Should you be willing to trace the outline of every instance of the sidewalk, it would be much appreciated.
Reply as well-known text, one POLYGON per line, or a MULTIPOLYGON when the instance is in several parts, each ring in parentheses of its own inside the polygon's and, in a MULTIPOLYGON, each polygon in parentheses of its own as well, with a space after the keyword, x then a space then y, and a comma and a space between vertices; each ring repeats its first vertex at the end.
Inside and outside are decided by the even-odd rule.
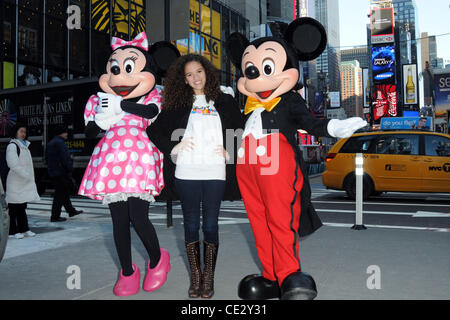
MULTIPOLYGON (((303 270, 313 276, 317 284, 319 300, 335 299, 450 299, 450 254, 448 248, 450 233, 379 229, 356 231, 350 229, 324 226, 314 234, 301 242, 300 253, 303 270), (373 272, 378 267, 380 272, 380 289, 368 289, 367 284, 373 284, 373 272)), ((162 222, 155 225, 161 246, 167 248, 171 255, 172 270, 169 274, 167 283, 159 290, 153 293, 147 293, 142 290, 135 297, 119 298, 113 295, 112 289, 118 275, 119 265, 112 237, 112 227, 110 223, 96 223, 79 221, 75 219, 65 223, 63 230, 38 234, 35 238, 27 238, 20 240, 10 239, 30 248, 29 253, 16 256, 9 252, 0 265, 0 299, 45 299, 90 300, 94 299, 187 300, 188 278, 188 268, 184 250, 184 234, 180 219, 174 219, 174 227, 168 229, 162 222), (73 265, 80 267, 80 289, 67 289, 67 283, 72 274, 67 272, 67 268, 73 265), (38 249, 39 243, 53 246, 42 251, 38 249)), ((215 300, 238 300, 237 285, 244 276, 260 271, 251 229, 249 223, 220 224, 220 243, 215 282, 215 300)), ((136 234, 132 231, 132 246, 133 260, 141 270, 141 283, 145 274, 147 254, 136 234)), ((47 224, 43 219, 34 218, 33 223, 47 224)))

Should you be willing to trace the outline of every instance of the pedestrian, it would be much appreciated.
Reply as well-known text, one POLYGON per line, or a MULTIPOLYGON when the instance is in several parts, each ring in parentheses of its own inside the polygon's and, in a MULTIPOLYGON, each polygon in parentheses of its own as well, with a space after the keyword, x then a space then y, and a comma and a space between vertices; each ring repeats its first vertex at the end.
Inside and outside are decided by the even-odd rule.
MULTIPOLYGON (((196 298, 200 296, 204 298, 211 298, 214 293, 214 275, 219 243, 218 234, 218 218, 222 199, 240 199, 240 194, 236 183, 234 160, 227 164, 232 150, 226 150, 226 130, 243 128, 243 119, 238 105, 233 96, 221 92, 217 70, 209 61, 200 55, 189 54, 179 58, 168 70, 163 97, 163 110, 153 125, 147 129, 148 136, 166 156, 164 160, 164 171, 165 187, 161 195, 162 200, 178 200, 178 195, 182 205, 186 250, 190 271, 190 286, 188 291, 189 297, 196 298), (202 208, 204 267, 202 272, 200 254, 200 241, 199 232, 200 226, 201 204, 202 208), (182 141, 178 143, 178 138, 182 136, 182 141)), ((234 133, 229 140, 234 144, 234 133)))
POLYGON ((10 227, 9 234, 18 239, 24 238, 24 235, 32 237, 36 234, 29 229, 27 216, 26 214, 27 202, 37 201, 40 200, 35 182, 32 158, 29 149, 30 142, 26 140, 27 128, 19 123, 13 128, 11 139, 6 150, 6 161, 9 168, 6 183, 6 202, 8 203, 10 219, 10 227))
POLYGON ((68 137, 68 131, 66 127, 62 126, 57 126, 55 130, 55 135, 51 141, 47 144, 46 153, 46 161, 48 169, 48 175, 52 180, 55 190, 52 207, 51 217, 50 222, 62 222, 68 219, 61 217, 61 210, 63 205, 70 218, 73 217, 83 212, 82 210, 76 210, 71 203, 70 196, 71 191, 74 187, 73 176, 72 178, 73 162, 70 153, 66 145, 65 141, 68 137))
POLYGON ((97 136, 101 129, 106 130, 105 134, 94 149, 91 159, 87 167, 78 194, 94 199, 101 200, 109 206, 113 225, 113 236, 121 268, 120 275, 113 289, 113 293, 118 296, 127 296, 137 294, 140 289, 140 269, 132 260, 130 222, 145 247, 149 258, 146 268, 146 274, 143 284, 143 290, 149 292, 157 291, 167 281, 167 275, 171 268, 169 252, 160 246, 157 232, 148 217, 149 205, 164 187, 163 172, 163 156, 147 136, 145 129, 150 126, 161 110, 161 91, 156 85, 157 74, 163 76, 167 68, 179 55, 178 49, 169 42, 161 41, 149 46, 146 35, 143 31, 130 42, 114 37, 111 43, 113 51, 106 61, 105 73, 99 77, 99 85, 103 91, 91 96, 85 108, 84 117, 86 126, 85 131, 88 138, 97 136))

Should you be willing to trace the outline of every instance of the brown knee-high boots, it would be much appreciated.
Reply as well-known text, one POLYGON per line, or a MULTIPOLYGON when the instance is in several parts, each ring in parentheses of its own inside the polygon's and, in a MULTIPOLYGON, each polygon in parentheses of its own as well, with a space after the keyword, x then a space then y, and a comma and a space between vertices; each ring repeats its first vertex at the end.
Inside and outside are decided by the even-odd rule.
POLYGON ((200 246, 199 241, 189 243, 185 242, 190 271, 190 285, 188 293, 190 298, 197 298, 201 296, 203 298, 211 298, 214 293, 214 276, 218 249, 218 245, 208 243, 204 241, 204 268, 202 273, 200 258, 200 246))
POLYGON ((190 286, 188 292, 190 298, 197 298, 200 296, 201 292, 202 272, 201 268, 200 253, 200 246, 199 241, 189 243, 185 243, 188 260, 189 264, 190 272, 190 286))
POLYGON ((218 244, 211 244, 204 241, 204 266, 202 286, 201 285, 202 291, 202 298, 211 298, 214 293, 214 275, 217 258, 218 248, 218 244))

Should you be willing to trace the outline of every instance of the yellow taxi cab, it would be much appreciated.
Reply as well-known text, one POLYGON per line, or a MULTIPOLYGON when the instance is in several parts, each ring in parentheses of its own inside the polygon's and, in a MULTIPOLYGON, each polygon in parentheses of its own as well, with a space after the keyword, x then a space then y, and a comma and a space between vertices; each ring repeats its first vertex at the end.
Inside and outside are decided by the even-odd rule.
POLYGON ((327 155, 325 164, 326 168, 322 175, 323 185, 330 189, 345 190, 350 198, 354 199, 356 187, 355 176, 355 161, 356 153, 362 153, 364 158, 363 196, 364 198, 390 191, 409 192, 431 192, 450 193, 450 135, 436 132, 407 130, 397 130, 393 131, 381 131, 357 133, 348 138, 339 140, 331 149, 327 155))

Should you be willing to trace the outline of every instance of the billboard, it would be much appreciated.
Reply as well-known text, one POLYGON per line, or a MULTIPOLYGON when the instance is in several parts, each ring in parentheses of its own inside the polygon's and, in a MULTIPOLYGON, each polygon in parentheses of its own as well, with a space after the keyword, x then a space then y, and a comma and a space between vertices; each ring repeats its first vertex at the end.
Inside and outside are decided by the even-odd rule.
POLYGON ((330 108, 339 108, 340 106, 340 92, 329 92, 330 106, 330 108))
POLYGON ((376 84, 380 84, 395 83, 395 54, 394 45, 373 45, 372 48, 372 68, 374 83, 376 84))
POLYGON ((403 67, 403 90, 404 104, 409 105, 418 104, 418 96, 417 92, 418 88, 417 79, 417 64, 404 64, 403 67))
POLYGON ((442 116, 446 114, 446 113, 450 111, 450 72, 446 72, 448 73, 434 74, 434 81, 435 103, 435 112, 436 116, 442 116))
POLYGON ((376 8, 371 10, 371 35, 372 43, 388 43, 394 41, 394 11, 393 7, 388 7, 386 8, 376 8))
POLYGON ((373 116, 374 122, 384 117, 397 117, 397 98, 396 85, 384 84, 379 85, 375 85, 372 98, 373 116))
POLYGON ((398 117, 394 118, 381 118, 381 124, 380 129, 407 129, 426 130, 430 130, 432 123, 432 117, 398 117))
POLYGON ((362 78, 363 83, 362 88, 363 86, 364 100, 364 107, 369 107, 370 99, 370 84, 369 73, 369 69, 365 68, 363 70, 363 80, 362 78))

